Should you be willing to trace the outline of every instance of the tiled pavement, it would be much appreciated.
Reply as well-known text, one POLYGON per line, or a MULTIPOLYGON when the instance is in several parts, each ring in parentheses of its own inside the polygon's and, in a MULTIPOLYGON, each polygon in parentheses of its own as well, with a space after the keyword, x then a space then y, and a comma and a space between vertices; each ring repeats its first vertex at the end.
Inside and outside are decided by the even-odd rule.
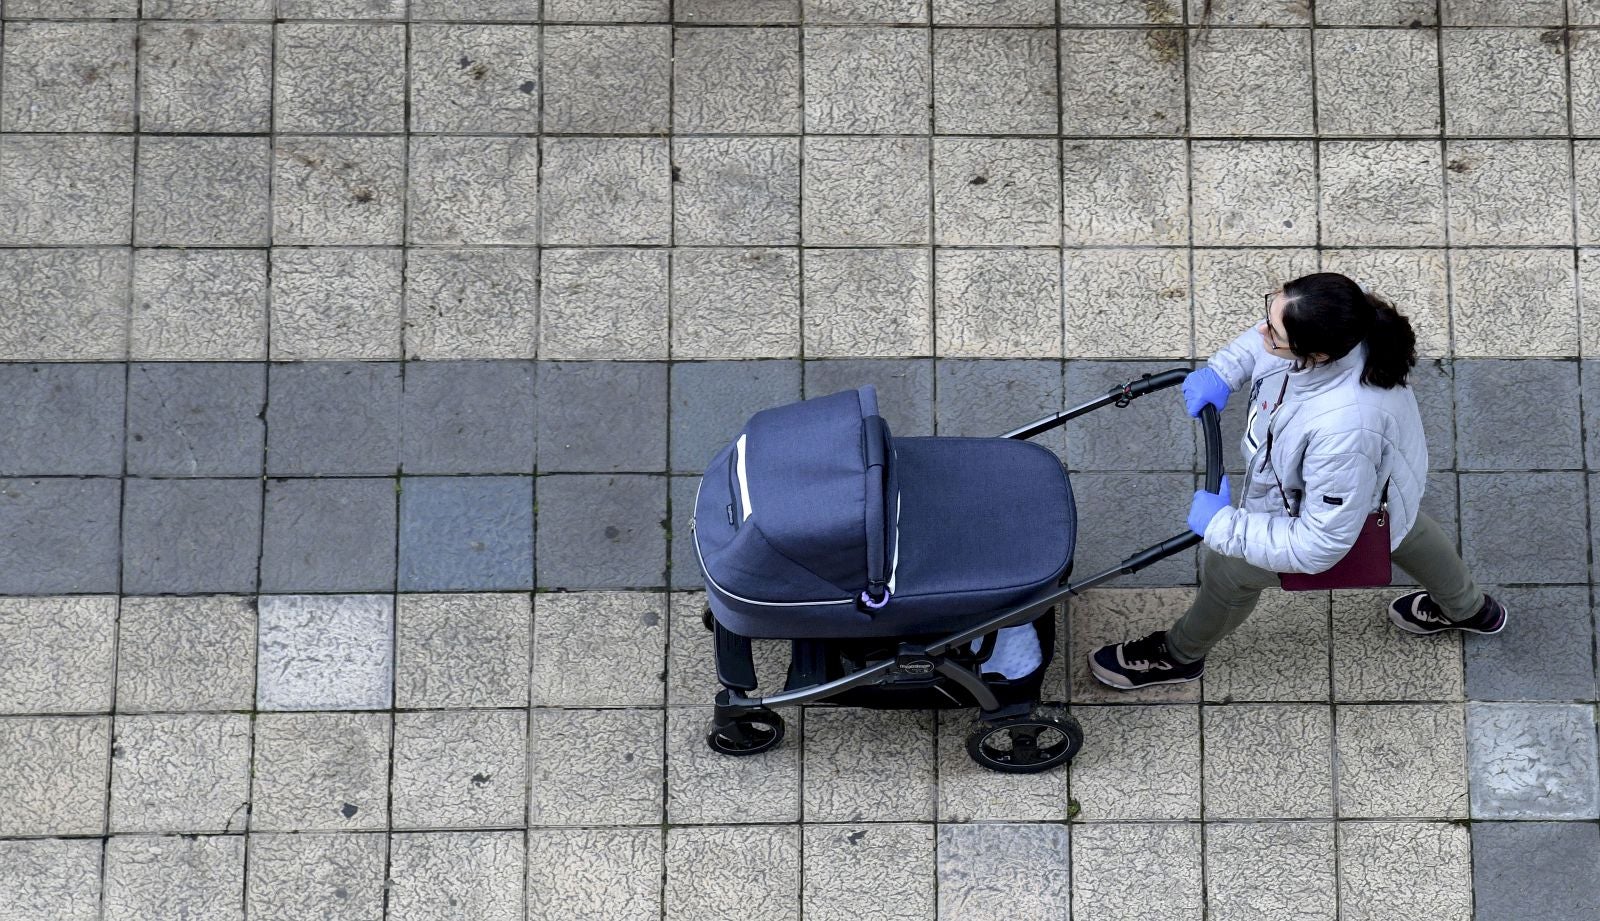
MULTIPOLYGON (((0 68, 0 919, 935 919, 1585 919, 1600 917, 1600 796, 1593 568, 1600 527, 1600 325, 1588 317, 1600 278, 1600 2, 1208 0, 777 0, 460 0, 152 0, 3 0, 0 68), (1194 560, 1173 560, 1075 605, 1046 691, 1071 702, 1089 740, 1073 769, 1035 778, 979 774, 962 751, 967 714, 811 709, 790 714, 791 741, 765 757, 720 760, 700 742, 714 682, 685 522, 698 468, 754 409, 873 381, 897 433, 993 434, 1143 372, 1201 358, 1256 316, 1261 291, 1319 265, 1369 280, 1417 321, 1426 360, 1415 377, 1433 448, 1429 506, 1517 615, 1503 637, 1412 639, 1380 618, 1385 594, 1269 595, 1196 686, 1121 695, 1092 684, 1079 665, 1087 648, 1164 624, 1187 600, 1194 560)), ((1194 434, 1169 397, 1095 415, 1051 442, 1074 470, 1085 570, 1178 529, 1194 475, 1194 434)), ((779 670, 784 649, 762 644, 763 675, 779 670)))

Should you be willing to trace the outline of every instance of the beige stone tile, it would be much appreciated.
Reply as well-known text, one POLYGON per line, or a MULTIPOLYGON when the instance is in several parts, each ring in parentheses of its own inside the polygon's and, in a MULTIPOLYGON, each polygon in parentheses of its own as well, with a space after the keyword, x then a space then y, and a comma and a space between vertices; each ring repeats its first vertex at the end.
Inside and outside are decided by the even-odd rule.
POLYGON ((1061 356, 1061 264, 1058 250, 1022 250, 976 251, 941 250, 936 252, 936 298, 935 323, 936 351, 940 357, 991 358, 1037 357, 1052 358, 1061 356))
POLYGON ((1030 774, 1005 774, 980 767, 966 752, 967 739, 976 722, 974 712, 969 710, 939 711, 938 774, 938 819, 942 822, 998 821, 1021 822, 1063 821, 1069 817, 1068 770, 1061 768, 1030 774))
POLYGON ((737 918, 743 921, 799 921, 802 856, 801 829, 797 826, 739 826, 735 827, 676 827, 667 829, 664 919, 668 921, 707 921, 714 918, 737 918))
POLYGON ((934 238, 937 245, 1042 246, 1061 244, 1061 169, 1058 144, 1054 139, 937 137, 933 144, 934 238))
POLYGON ((1192 187, 1194 244, 1198 246, 1268 245, 1275 246, 1310 246, 1316 243, 1317 207, 1313 143, 1297 141, 1197 141, 1192 144, 1192 187))
POLYGON ((1431 921, 1469 921, 1472 916, 1472 885, 1469 829, 1455 823, 1385 823, 1343 822, 1338 826, 1339 883, 1341 918, 1351 921, 1375 921, 1402 917, 1427 918, 1431 921))
POLYGON ((528 831, 527 906, 529 921, 613 921, 617 918, 659 918, 661 910, 661 881, 664 871, 664 831, 659 828, 533 828, 528 831))
MULTIPOLYGON (((1318 130, 1323 135, 1401 135, 1436 134, 1441 125, 1437 36, 1433 30, 1407 28, 1380 30, 1319 30, 1314 33, 1318 130)), ((1433 8, 1423 0, 1410 0, 1414 6, 1427 6, 1426 17, 1433 18, 1433 8)), ((1317 10, 1319 18, 1338 13, 1324 13, 1329 4, 1321 3, 1317 10)), ((1402 25, 1387 20, 1382 25, 1402 25)))
POLYGON ((1310 249, 1195 249, 1193 255, 1196 357, 1207 357, 1247 329, 1260 322, 1264 294, 1280 288, 1285 282, 1317 270, 1317 253, 1310 249))
POLYGON ((1066 918, 1071 910, 1070 864, 1076 862, 1070 853, 1068 828, 1060 824, 953 824, 938 827, 938 918, 965 921, 1007 921, 1014 918, 1066 918))
POLYGON ((796 250, 771 248, 677 250, 673 255, 671 352, 676 359, 739 359, 798 356, 800 349, 799 259, 796 250))
POLYGON ((535 596, 531 702, 536 706, 658 706, 663 702, 666 631, 666 598, 660 594, 625 592, 578 592, 574 593, 542 593, 535 596))
POLYGON ((1072 712, 1084 728, 1085 745, 1071 763, 1071 793, 1080 808, 1079 821, 1199 820, 1201 808, 1200 713, 1197 705, 1181 704, 1153 706, 1077 706, 1072 712))
POLYGON ((1564 141, 1457 140, 1446 143, 1446 181, 1449 198, 1449 227, 1452 245, 1555 245, 1572 243, 1572 195, 1568 144, 1564 141))
POLYGON ((1468 814, 1468 779, 1464 707, 1460 704, 1378 704, 1337 706, 1335 713, 1337 744, 1337 792, 1340 818, 1465 818, 1468 814))
POLYGON ((250 823, 252 832, 340 832, 387 829, 389 825, 390 760, 392 745, 392 717, 389 713, 301 712, 259 714, 255 725, 250 823))
MULTIPOLYGON (((670 597, 670 640, 667 651, 667 680, 666 701, 669 706, 709 706, 722 686, 717 679, 713 633, 705 629, 702 622, 705 600, 704 592, 673 593, 670 597)), ((784 640, 754 639, 752 643, 755 668, 759 686, 756 693, 775 693, 784 686, 791 655, 791 643, 784 640)))
POLYGON ((1073 917, 1079 919, 1105 919, 1109 921, 1130 921, 1158 916, 1173 921, 1198 921, 1204 916, 1200 825, 1177 825, 1106 824, 1077 826, 1072 833, 1073 917))
POLYGON ((1600 249, 1579 248, 1578 253, 1578 292, 1580 303, 1579 331, 1580 353, 1585 357, 1600 357, 1600 249))
POLYGON ((1181 25, 1184 20, 1183 0, 1060 0, 1060 21, 1062 25, 1129 25, 1152 24, 1181 25))
POLYGON ((1186 128, 1184 32, 1177 29, 1073 29, 1060 31, 1062 135, 1181 135, 1186 128))
POLYGON ((1441 40, 1443 51, 1443 88, 1446 131, 1452 135, 1559 135, 1567 130, 1567 100, 1563 46, 1558 34, 1535 28, 1443 29, 1441 40))
MULTIPOLYGON (((1567 40, 1569 44, 1572 130, 1576 134, 1600 134, 1600 37, 1590 30, 1574 30, 1567 33, 1567 40)), ((1574 25, 1580 17, 1574 15, 1574 25)))
POLYGON ((666 788, 667 821, 674 824, 701 823, 774 823, 799 822, 801 815, 801 762, 802 712, 797 708, 782 708, 777 711, 786 724, 785 740, 774 748, 756 755, 728 756, 713 751, 705 741, 714 714, 711 707, 667 709, 666 788))
POLYGON ((538 357, 549 360, 616 359, 659 360, 668 357, 668 253, 663 250, 605 250, 547 249, 542 252, 538 357))
POLYGON ((807 709, 805 719, 803 805, 806 822, 933 822, 938 784, 935 760, 935 715, 930 711, 816 707, 807 709))
POLYGON ((1208 917, 1220 921, 1333 921, 1337 917, 1334 825, 1330 823, 1212 823, 1204 827, 1207 905, 1208 917))
POLYGON ((1114 689, 1098 683, 1089 670, 1088 657, 1099 646, 1138 638, 1155 630, 1166 630, 1184 613, 1193 597, 1193 590, 1172 588, 1136 589, 1102 588, 1086 592, 1070 605, 1068 613, 1071 629, 1072 701, 1079 703, 1132 703, 1197 702, 1201 696, 1200 682, 1156 686, 1130 691, 1114 689))
POLYGON ((1396 591, 1395 590, 1333 592, 1333 693, 1338 701, 1430 700, 1447 701, 1462 700, 1464 688, 1460 635, 1456 632, 1424 637, 1398 630, 1387 618, 1386 607, 1396 591))
POLYGON ((1229 703, 1251 701, 1324 701, 1328 699, 1329 595, 1325 592, 1288 592, 1270 589, 1263 592, 1256 609, 1235 632, 1222 640, 1207 657, 1204 689, 1206 701, 1229 703))
POLYGON ((1579 343, 1572 260, 1569 250, 1518 250, 1484 249, 1450 251, 1454 335, 1456 357, 1558 357, 1578 355, 1579 343))
POLYGON ((805 825, 804 840, 802 910, 807 921, 857 921, 863 917, 888 921, 933 921, 936 905, 935 827, 931 825, 876 824, 867 826, 835 825, 805 825))
POLYGON ((661 742, 664 729, 663 711, 656 709, 583 710, 534 708, 530 715, 528 747, 530 801, 527 821, 530 826, 629 825, 659 825, 663 818, 664 755, 661 742))
POLYGON ((1417 350, 1420 358, 1448 357, 1451 353, 1446 254, 1443 249, 1323 249, 1321 253, 1323 270, 1340 272, 1368 285, 1374 293, 1390 300, 1400 312, 1410 319, 1417 341, 1417 350))
MULTIPOLYGON (((1311 31, 1298 29, 1202 29, 1189 32, 1190 132, 1199 135, 1305 135, 1313 132, 1311 31)), ((1225 21, 1227 6, 1241 7, 1237 0, 1230 4, 1206 5, 1214 13, 1211 22, 1225 21)), ((1241 24, 1253 24, 1261 20, 1245 19, 1241 24)))
POLYGON ((1189 357, 1192 335, 1188 253, 1182 249, 1155 250, 1066 250, 1063 270, 1065 355, 1070 358, 1189 357))
POLYGON ((113 832, 243 832, 248 822, 252 728, 249 714, 162 714, 118 717, 113 738, 109 828, 113 832))
POLYGON ((1434 141, 1350 141, 1322 143, 1320 150, 1320 171, 1322 243, 1335 246, 1442 246, 1445 242, 1445 199, 1438 142, 1434 141))
POLYGON ((812 358, 856 358, 929 356, 933 349, 933 329, 930 258, 927 249, 816 249, 803 251, 804 310, 802 320, 805 355, 812 358))
POLYGON ((433 249, 408 251, 406 263, 406 300, 405 357, 410 360, 526 359, 535 357, 538 339, 538 305, 536 296, 539 252, 531 248, 503 248, 495 249, 433 249))
POLYGON ((106 803, 111 744, 111 721, 109 717, 0 717, 0 775, 9 779, 0 789, 0 836, 102 835, 106 829, 106 803))
POLYGON ((526 710, 442 710, 395 714, 392 762, 392 824, 396 828, 518 827, 527 815, 528 750, 526 710))
POLYGON ((1064 244, 1071 245, 1183 245, 1189 240, 1188 215, 1188 156, 1185 142, 1178 140, 1110 140, 1072 139, 1062 142, 1064 244))
POLYGON ((0 713, 105 712, 111 710, 114 656, 118 627, 118 600, 113 597, 59 597, 51 598, 0 598, 0 713))
POLYGON ((1332 740, 1330 710, 1325 706, 1286 704, 1206 706, 1203 717, 1205 738, 1205 814, 1208 819, 1326 818, 1335 814, 1332 792, 1332 740))

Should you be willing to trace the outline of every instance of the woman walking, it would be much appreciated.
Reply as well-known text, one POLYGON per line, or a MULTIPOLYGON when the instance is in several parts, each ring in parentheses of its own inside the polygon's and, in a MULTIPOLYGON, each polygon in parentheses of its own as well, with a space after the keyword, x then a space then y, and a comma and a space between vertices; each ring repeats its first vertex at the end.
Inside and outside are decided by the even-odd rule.
POLYGON ((1482 592, 1438 524, 1419 510, 1429 464, 1417 401, 1405 381, 1415 363, 1415 337, 1409 321, 1389 303, 1340 273, 1316 273, 1297 278, 1265 296, 1265 320, 1227 345, 1183 383, 1187 411, 1197 416, 1208 403, 1220 410, 1234 391, 1249 385, 1250 408, 1242 444, 1247 462, 1241 507, 1231 507, 1227 478, 1217 494, 1197 490, 1188 518, 1189 527, 1204 538, 1197 596, 1188 611, 1169 628, 1132 641, 1100 647, 1089 656, 1092 672, 1102 683, 1122 689, 1194 680, 1203 674, 1206 654, 1248 617, 1264 588, 1279 583, 1279 573, 1323 573, 1338 564, 1353 547, 1372 513, 1382 510, 1393 560, 1424 588, 1393 600, 1388 616, 1399 628, 1418 635, 1460 630, 1483 634, 1499 633, 1508 618, 1505 606, 1482 592))

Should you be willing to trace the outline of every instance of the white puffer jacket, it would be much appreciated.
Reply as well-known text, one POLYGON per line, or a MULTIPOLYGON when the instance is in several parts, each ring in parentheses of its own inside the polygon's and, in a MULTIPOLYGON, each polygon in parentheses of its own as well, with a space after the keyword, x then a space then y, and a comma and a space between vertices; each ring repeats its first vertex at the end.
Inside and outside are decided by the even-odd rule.
POLYGON ((1368 515, 1377 509, 1381 490, 1387 480, 1391 548, 1398 545, 1413 525, 1426 483, 1427 448, 1417 403, 1409 385, 1383 389, 1361 384, 1367 348, 1361 344, 1335 363, 1297 370, 1291 361, 1268 354, 1256 329, 1251 329, 1217 352, 1207 364, 1236 392, 1248 384, 1253 411, 1275 402, 1287 376, 1282 405, 1271 418, 1271 457, 1245 433, 1244 453, 1248 460, 1241 507, 1223 509, 1207 525, 1204 542, 1215 551, 1276 572, 1319 573, 1338 563, 1353 545, 1368 515), (1287 513, 1278 478, 1296 515, 1287 513))

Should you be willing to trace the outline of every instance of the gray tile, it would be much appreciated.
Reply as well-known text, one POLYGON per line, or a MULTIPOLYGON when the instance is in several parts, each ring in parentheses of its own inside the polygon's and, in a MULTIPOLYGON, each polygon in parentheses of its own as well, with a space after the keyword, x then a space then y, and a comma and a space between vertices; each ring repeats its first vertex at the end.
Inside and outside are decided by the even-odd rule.
MULTIPOLYGON (((540 156, 538 144, 533 137, 454 137, 413 135, 410 140, 408 186, 408 241, 415 243, 440 244, 535 244, 538 238, 540 156)), ((561 212, 547 209, 552 216, 561 212)))
POLYGON ((312 362, 272 365, 269 370, 267 473, 276 475, 392 474, 398 469, 401 378, 399 363, 312 362))
POLYGON ((0 479, 0 594, 116 593, 119 589, 118 568, 119 562, 118 525, 121 488, 116 479, 0 479))
POLYGON ((1323 0, 1316 12, 1317 25, 1368 25, 1405 26, 1415 29, 1437 25, 1438 3, 1434 0, 1323 0))
MULTIPOLYGON (((666 138, 546 138, 543 142, 543 168, 540 177, 540 207, 543 211, 542 243, 549 244, 626 244, 653 245, 671 242, 671 155, 666 138)), ((454 176, 457 167, 450 163, 448 176, 454 176)))
POLYGON ((249 917, 322 917, 328 921, 382 921, 387 837, 380 834, 312 834, 308 835, 254 835, 249 842, 248 876, 245 901, 249 917))
POLYGON ((863 917, 895 921, 929 921, 936 916, 936 828, 930 824, 810 825, 803 827, 804 842, 802 911, 810 921, 851 921, 863 917))
POLYGON ((712 918, 739 918, 748 921, 799 921, 803 837, 799 826, 784 826, 683 827, 669 828, 666 835, 665 874, 663 917, 667 921, 697 921, 712 918))
POLYGON ((648 22, 658 22, 670 19, 669 0, 564 0, 547 0, 544 12, 545 21, 648 22))
POLYGON ((183 363, 134 363, 129 369, 127 469, 129 474, 163 476, 260 476, 265 435, 266 366, 258 363, 183 363))
POLYGON ((283 23, 276 26, 275 96, 274 101, 275 129, 281 132, 397 132, 405 130, 406 27, 396 24, 335 24, 283 23))
POLYGON ((214 132, 261 133, 271 129, 272 55, 273 36, 270 24, 180 22, 142 24, 139 37, 140 130, 150 132, 214 132))
POLYGON ((129 244, 133 196, 133 142, 130 137, 67 135, 9 135, 0 137, 0 215, 0 243, 39 245, 82 244, 129 244))
MULTIPOLYGON (((1420 511, 1430 517, 1441 526, 1453 546, 1460 547, 1460 526, 1458 511, 1459 494, 1457 474, 1447 471, 1436 471, 1428 474, 1420 511)), ((1392 580, 1395 585, 1415 585, 1415 579, 1395 564, 1392 568, 1392 580)))
MULTIPOLYGON (((1187 533, 1185 520, 1198 480, 1189 474, 1153 473, 1076 473, 1072 480, 1078 523, 1075 573, 1080 577, 1118 564, 1130 555, 1176 535, 1187 533)), ((1194 584, 1196 568, 1194 551, 1185 551, 1120 580, 1121 585, 1171 585, 1194 584)))
POLYGON ((924 0, 804 0, 802 5, 807 23, 834 24, 862 23, 923 24, 928 22, 928 3, 924 0))
POLYGON ((672 511, 672 524, 669 536, 670 548, 670 570, 669 587, 673 589, 698 591, 704 589, 704 578, 699 566, 691 523, 695 513, 694 505, 700 482, 700 476, 671 476, 669 497, 672 511))
POLYGON ((293 832, 383 830, 389 826, 389 805, 392 716, 386 713, 261 713, 256 718, 251 823, 251 830, 293 832))
POLYGON ((413 132, 516 133, 537 131, 539 115, 540 39, 538 27, 515 25, 418 25, 410 29, 410 127, 413 132))
POLYGON ((547 26, 543 31, 544 132, 610 134, 629 133, 666 134, 670 123, 670 75, 672 64, 672 30, 664 26, 547 26))
POLYGON ((103 918, 107 921, 141 921, 152 918, 206 918, 215 921, 244 921, 244 885, 246 838, 241 835, 217 835, 213 836, 125 836, 108 839, 106 846, 103 918))
POLYGON ((795 138, 678 138, 673 141, 673 182, 674 242, 679 245, 792 245, 798 242, 800 221, 799 181, 799 140, 795 138))
POLYGON ((112 741, 109 828, 112 833, 141 832, 242 832, 248 824, 252 723, 249 714, 216 713, 118 716, 112 741))
POLYGON ((677 21, 685 23, 798 23, 801 19, 801 0, 749 0, 739 3, 730 3, 725 0, 681 0, 675 7, 674 11, 677 21))
POLYGON ((53 598, 0 598, 0 713, 103 712, 110 711, 118 612, 115 597, 57 597, 53 598))
POLYGON ((284 135, 273 140, 273 242, 280 245, 367 245, 402 243, 405 195, 406 141, 399 137, 300 137, 284 135))
POLYGON ((1443 26, 1524 25, 1560 26, 1566 23, 1566 9, 1562 0, 1538 0, 1515 2, 1504 0, 1442 0, 1443 26))
POLYGON ((1476 700, 1533 700, 1594 701, 1597 693, 1592 643, 1584 641, 1592 636, 1593 624, 1589 591, 1585 586, 1545 586, 1541 587, 1490 588, 1491 593, 1511 611, 1506 629, 1493 636, 1464 635, 1467 697, 1476 700))
POLYGON ((103 717, 0 717, 0 773, 9 780, 0 790, 0 836, 102 835, 105 831, 106 790, 108 781, 111 721, 103 717))
POLYGON ((399 359, 404 306, 402 296, 403 252, 397 248, 316 248, 275 248, 272 252, 272 300, 270 310, 270 357, 275 360, 399 359))
POLYGON ((879 409, 895 437, 931 435, 934 431, 934 362, 928 359, 830 359, 806 361, 804 368, 804 398, 809 399, 871 384, 877 389, 879 409))
POLYGON ((414 361, 406 366, 404 378, 401 459, 402 470, 409 474, 533 473, 535 439, 534 402, 535 365, 532 361, 414 361))
POLYGON ((396 704, 401 708, 526 707, 529 697, 532 606, 529 594, 520 593, 406 594, 397 596, 396 639, 396 704))
POLYGON ((0 248, 0 361, 121 360, 126 356, 128 341, 127 328, 131 256, 126 249, 26 249, 0 248))
POLYGON ((264 250, 169 250, 139 249, 134 264, 132 321, 129 326, 129 351, 132 358, 144 360, 259 360, 267 357, 268 295, 268 253, 264 250))
POLYGON ((1032 29, 1009 30, 945 29, 933 32, 934 78, 933 106, 936 131, 942 134, 1053 134, 1057 131, 1056 38, 1054 30, 1032 29))
POLYGON ((537 467, 542 472, 655 472, 665 469, 667 451, 668 369, 664 362, 542 362, 538 368, 537 401, 537 467))
POLYGON ((1600 361, 1587 359, 1579 362, 1579 372, 1582 413, 1580 422, 1584 433, 1586 466, 1591 469, 1600 469, 1600 361))
POLYGON ((122 519, 123 592, 143 594, 232 592, 248 593, 256 590, 261 534, 261 483, 253 479, 195 479, 153 480, 129 478, 125 483, 122 519))
POLYGON ((435 249, 407 251, 405 353, 408 360, 533 359, 538 341, 538 287, 540 251, 529 246, 476 249, 435 249))
MULTIPOLYGON (((1064 408, 1062 363, 1054 360, 970 360, 950 359, 938 362, 935 371, 938 398, 935 408, 935 424, 939 436, 993 437, 1058 412, 1064 408)), ((1065 430, 1058 428, 1034 438, 1033 442, 1064 455, 1070 441, 1065 430)))
POLYGON ((664 584, 666 563, 666 477, 642 475, 583 475, 557 474, 538 478, 537 534, 543 535, 536 563, 536 584, 542 588, 589 589, 658 587, 664 584))
POLYGON ((392 782, 392 821, 395 828, 509 827, 524 823, 527 809, 527 712, 512 710, 468 710, 401 713, 395 715, 392 782))
POLYGON ((533 586, 533 477, 404 477, 401 482, 398 589, 402 591, 480 591, 531 590, 533 586))
POLYGON ((522 22, 539 20, 540 0, 413 0, 410 10, 412 20, 443 20, 452 21, 482 19, 500 19, 522 22))
POLYGON ((789 360, 677 362, 671 367, 671 468, 675 473, 702 473, 714 455, 734 439, 755 412, 800 400, 801 362, 789 360))
POLYGON ((873 245, 920 244, 928 242, 930 220, 927 199, 929 187, 929 140, 925 138, 810 137, 804 143, 802 206, 802 234, 807 245, 873 245))
POLYGON ((527 821, 534 826, 627 825, 661 825, 663 817, 664 752, 660 741, 666 728, 662 709, 592 710, 534 708, 531 712, 529 739, 531 797, 527 821), (603 763, 604 770, 593 769, 603 763))
POLYGON ((526 858, 523 832, 449 832, 425 834, 397 834, 392 837, 390 852, 390 892, 387 903, 388 917, 394 921, 452 921, 457 918, 472 918, 484 921, 515 921, 523 916, 523 893, 526 858))
POLYGON ((53 921, 98 921, 101 889, 101 842, 89 839, 42 839, 0 841, 0 902, 19 918, 47 918, 53 921))
POLYGON ((5 83, 0 94, 0 131, 131 131, 135 122, 135 29, 132 23, 11 23, 6 24, 3 54, 5 83))
POLYGON ((7 18, 16 20, 31 19, 51 19, 55 20, 109 18, 138 18, 138 0, 12 0, 6 10, 7 18))
POLYGON ((933 170, 935 243, 949 245, 1058 245, 1062 238, 1062 194, 1060 148, 1055 139, 977 139, 935 138, 933 170))
POLYGON ((122 364, 90 363, 8 364, 0 364, 0 391, 7 395, 0 403, 0 475, 120 475, 123 443, 122 420, 126 371, 122 364))
POLYGON ((406 0, 277 0, 277 15, 283 19, 303 18, 378 19, 405 19, 406 0))
POLYGON ((180 19, 271 19, 273 15, 273 0, 146 0, 143 13, 146 18, 180 19))
POLYGON ((1469 703, 1467 708, 1467 730, 1471 777, 1471 809, 1474 819, 1512 818, 1600 819, 1600 776, 1597 771, 1595 707, 1585 705, 1469 703))
POLYGON ((263 137, 194 137, 146 136, 139 143, 137 162, 138 180, 135 200, 134 243, 143 246, 265 246, 270 240, 270 140, 263 137))
POLYGON ((1584 492, 1582 473, 1524 473, 1516 474, 1464 474, 1460 475, 1462 554, 1474 576, 1483 583, 1573 583, 1586 581, 1588 571, 1586 530, 1583 516, 1567 512, 1575 498, 1584 492), (1507 523, 1535 520, 1541 523, 1537 529, 1507 527, 1507 523))
POLYGON ((280 595, 259 598, 257 708, 262 710, 385 709, 392 705, 393 599, 383 595, 280 595))
MULTIPOLYGON (((1423 359, 1419 361, 1409 376, 1407 383, 1416 399, 1423 424, 1424 435, 1428 450, 1430 470, 1443 470, 1455 468, 1458 422, 1455 417, 1456 394, 1454 384, 1454 372, 1465 363, 1423 359)), ((1473 414, 1463 414, 1462 425, 1473 414)))
POLYGON ((394 478, 332 478, 324 479, 273 479, 266 481, 264 518, 260 559, 260 587, 264 592, 338 592, 393 591, 395 584, 396 555, 395 530, 398 483, 394 478))
POLYGON ((256 615, 254 598, 238 596, 123 598, 118 616, 116 663, 117 703, 118 712, 251 710, 255 687, 256 615))
MULTIPOLYGON (((1136 400, 1122 409, 1112 405, 1094 411, 1065 425, 1069 465, 1075 470, 1188 470, 1204 468, 1203 437, 1200 425, 1186 414, 1178 386, 1136 400)), ((1111 390, 1145 376, 1184 366, 1177 361, 1129 362, 1070 361, 1066 363, 1066 405, 1070 407, 1105 395, 1111 390)), ((1224 429, 1225 441, 1232 433, 1224 429)))
POLYGON ((1528 917, 1550 921, 1579 921, 1600 916, 1600 828, 1590 823, 1524 822, 1477 822, 1471 827, 1476 919, 1480 921, 1517 921, 1528 917))
POLYGON ((805 80, 805 127, 808 132, 857 134, 878 133, 916 133, 929 131, 930 51, 925 31, 889 28, 808 29, 804 36, 805 80))
MULTIPOLYGON (((796 28, 678 28, 674 32, 673 128, 682 133, 799 133, 801 120, 801 95, 800 30, 796 28)), ((709 8, 719 0, 696 0, 705 10, 692 7, 675 10, 680 22, 724 20, 730 12, 741 21, 770 21, 749 3, 714 12, 709 8)))
POLYGON ((532 828, 528 834, 528 921, 610 921, 617 917, 660 918, 662 891, 660 882, 664 875, 664 830, 660 828, 532 828), (582 866, 581 874, 571 869, 582 866))

